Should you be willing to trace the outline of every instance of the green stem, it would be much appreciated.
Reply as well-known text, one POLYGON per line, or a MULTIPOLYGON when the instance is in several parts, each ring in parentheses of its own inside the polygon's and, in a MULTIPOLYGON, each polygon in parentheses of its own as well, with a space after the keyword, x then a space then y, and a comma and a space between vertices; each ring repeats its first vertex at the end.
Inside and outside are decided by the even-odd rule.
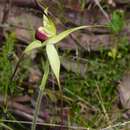
POLYGON ((22 61, 25 54, 23 53, 19 59, 15 67, 13 74, 12 73, 10 80, 10 84, 12 82, 19 67, 21 62, 22 61))
POLYGON ((11 85, 14 78, 18 69, 21 62, 24 56, 24 52, 19 59, 17 63, 11 76, 9 80, 9 82, 7 86, 6 84, 5 90, 4 103, 5 109, 5 113, 7 110, 7 106, 8 108, 7 103, 8 95, 8 91, 9 85, 11 85))
POLYGON ((61 114, 60 112, 61 118, 61 125, 60 130, 64 129, 63 128, 64 123, 63 110, 63 89, 61 85, 59 80, 58 81, 57 80, 59 89, 60 95, 61 104, 60 102, 61 109, 61 114))
POLYGON ((34 115, 32 125, 31 130, 36 130, 37 119, 39 114, 41 102, 42 100, 43 92, 45 88, 46 83, 48 78, 49 72, 49 65, 47 61, 45 68, 45 70, 42 80, 40 87, 39 93, 38 96, 36 103, 34 115))

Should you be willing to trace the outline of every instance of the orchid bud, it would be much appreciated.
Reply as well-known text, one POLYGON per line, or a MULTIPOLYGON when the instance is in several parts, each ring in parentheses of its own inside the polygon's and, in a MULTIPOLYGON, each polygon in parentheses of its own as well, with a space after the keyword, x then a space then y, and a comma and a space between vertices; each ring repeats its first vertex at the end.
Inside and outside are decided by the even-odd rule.
POLYGON ((36 30, 35 37, 36 39, 42 42, 43 42, 48 39, 47 33, 45 32, 44 31, 42 26, 40 27, 36 30))

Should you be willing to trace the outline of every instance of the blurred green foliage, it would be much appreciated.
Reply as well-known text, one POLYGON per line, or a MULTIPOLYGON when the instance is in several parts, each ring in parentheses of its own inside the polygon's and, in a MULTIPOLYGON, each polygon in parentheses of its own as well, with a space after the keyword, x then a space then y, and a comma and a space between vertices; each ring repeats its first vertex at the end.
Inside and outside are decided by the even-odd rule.
POLYGON ((123 28, 125 24, 124 16, 124 12, 120 10, 115 10, 112 14, 112 19, 110 24, 109 22, 109 24, 111 28, 112 32, 117 33, 119 33, 123 28))
POLYGON ((6 35, 6 41, 5 41, 1 51, 0 54, 0 93, 5 94, 8 90, 9 92, 8 87, 10 88, 10 92, 13 92, 15 88, 16 87, 15 82, 11 82, 10 84, 10 78, 12 74, 13 68, 13 66, 11 62, 13 57, 14 47, 15 41, 16 43, 16 38, 14 33, 9 34, 11 35, 6 35))

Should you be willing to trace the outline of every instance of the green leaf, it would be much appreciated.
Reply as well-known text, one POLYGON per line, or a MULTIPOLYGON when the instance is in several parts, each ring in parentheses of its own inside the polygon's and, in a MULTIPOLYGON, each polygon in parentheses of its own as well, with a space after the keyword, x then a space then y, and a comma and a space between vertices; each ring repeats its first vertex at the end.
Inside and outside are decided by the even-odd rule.
POLYGON ((110 25, 111 28, 113 32, 117 33, 121 31, 123 29, 124 25, 124 13, 122 11, 118 10, 114 11, 112 15, 112 19, 110 25))
POLYGON ((60 66, 60 60, 56 49, 54 45, 52 44, 53 45, 49 44, 49 46, 47 43, 46 48, 46 50, 49 62, 54 74, 55 75, 58 82, 59 84, 59 80, 60 66))
MULTIPOLYGON (((45 15, 43 15, 43 26, 44 30, 48 35, 50 37, 54 35, 56 35, 56 29, 55 25, 51 19, 45 15)), ((47 10, 46 8, 44 12, 47 14, 47 10)))
POLYGON ((67 31, 62 32, 59 34, 52 37, 47 40, 47 44, 54 44, 59 42, 69 35, 71 33, 80 29, 83 29, 88 27, 90 26, 81 26, 79 27, 78 27, 66 30, 67 31))
POLYGON ((43 45, 44 41, 42 44, 39 40, 36 40, 34 41, 27 46, 24 51, 25 55, 26 54, 34 49, 38 48, 43 46, 44 44, 43 45))
POLYGON ((42 91, 43 92, 45 88, 46 83, 48 78, 49 70, 49 63, 47 62, 46 61, 44 73, 41 83, 40 87, 40 91, 42 91))

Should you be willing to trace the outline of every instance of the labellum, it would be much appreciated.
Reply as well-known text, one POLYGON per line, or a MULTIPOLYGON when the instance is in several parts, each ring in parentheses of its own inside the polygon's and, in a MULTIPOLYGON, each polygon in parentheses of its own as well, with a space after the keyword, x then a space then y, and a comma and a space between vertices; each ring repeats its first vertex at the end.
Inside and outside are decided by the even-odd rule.
POLYGON ((36 30, 35 37, 36 39, 42 42, 43 42, 48 39, 47 33, 45 32, 44 31, 42 26, 40 27, 36 30))

